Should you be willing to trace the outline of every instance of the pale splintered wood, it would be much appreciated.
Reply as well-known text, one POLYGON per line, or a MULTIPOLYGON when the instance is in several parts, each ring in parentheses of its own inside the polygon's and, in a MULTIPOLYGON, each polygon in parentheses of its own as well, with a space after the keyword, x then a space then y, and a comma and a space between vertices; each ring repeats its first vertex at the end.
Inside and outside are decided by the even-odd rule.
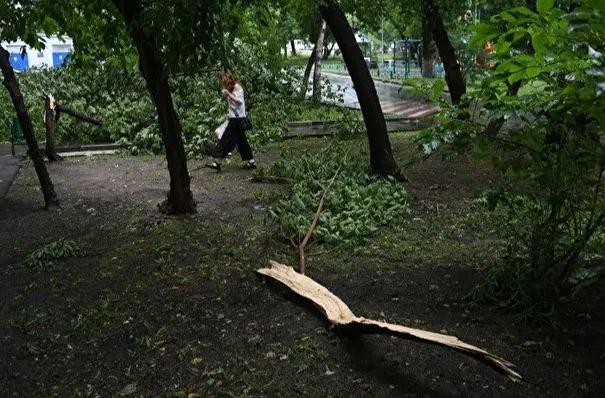
POLYGON ((514 380, 521 380, 521 375, 511 369, 511 363, 482 349, 466 343, 453 336, 416 329, 400 325, 383 322, 356 316, 343 301, 323 286, 310 278, 295 271, 292 267, 269 260, 270 268, 260 268, 257 272, 277 280, 299 295, 309 300, 319 308, 331 323, 342 327, 361 328, 364 333, 379 333, 392 335, 404 338, 413 339, 440 345, 447 346, 480 359, 500 370, 514 380))

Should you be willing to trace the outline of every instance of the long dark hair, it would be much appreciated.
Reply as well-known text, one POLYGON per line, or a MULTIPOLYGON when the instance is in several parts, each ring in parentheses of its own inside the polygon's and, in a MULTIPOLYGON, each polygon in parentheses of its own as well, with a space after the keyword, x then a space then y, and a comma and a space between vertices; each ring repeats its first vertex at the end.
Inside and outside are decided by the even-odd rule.
POLYGON ((226 89, 231 93, 234 89, 235 85, 238 84, 241 86, 241 80, 229 69, 224 69, 221 73, 220 75, 222 87, 226 89))

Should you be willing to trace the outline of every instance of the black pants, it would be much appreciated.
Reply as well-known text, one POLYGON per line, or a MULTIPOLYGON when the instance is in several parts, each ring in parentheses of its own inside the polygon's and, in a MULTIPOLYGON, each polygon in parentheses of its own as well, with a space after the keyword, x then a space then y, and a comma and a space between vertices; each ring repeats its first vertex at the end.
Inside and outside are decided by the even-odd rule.
POLYGON ((230 118, 223 134, 217 145, 212 150, 212 157, 223 159, 237 146, 242 160, 246 161, 253 159, 252 151, 247 139, 245 131, 241 127, 241 118, 230 118))

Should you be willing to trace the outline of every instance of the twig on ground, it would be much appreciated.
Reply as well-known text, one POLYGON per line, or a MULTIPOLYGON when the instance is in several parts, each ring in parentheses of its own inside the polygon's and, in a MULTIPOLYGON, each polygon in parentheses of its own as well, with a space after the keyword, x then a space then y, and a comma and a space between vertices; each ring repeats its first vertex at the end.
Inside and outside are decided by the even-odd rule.
POLYGON ((317 224, 319 220, 319 217, 323 208, 324 202, 330 188, 340 171, 340 167, 339 167, 327 186, 324 189, 316 211, 313 220, 306 233, 302 242, 298 245, 299 257, 299 272, 304 275, 306 271, 306 257, 305 248, 308 243, 317 224))

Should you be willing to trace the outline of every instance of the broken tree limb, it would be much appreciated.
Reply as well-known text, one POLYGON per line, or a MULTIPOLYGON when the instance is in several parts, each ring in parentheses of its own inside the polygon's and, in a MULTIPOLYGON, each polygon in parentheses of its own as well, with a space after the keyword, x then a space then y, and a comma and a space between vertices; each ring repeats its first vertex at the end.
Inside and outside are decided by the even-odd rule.
POLYGON ((264 175, 256 176, 254 175, 250 177, 250 181, 255 182, 269 183, 288 184, 292 184, 296 182, 296 180, 284 177, 275 176, 269 175, 264 175))
POLYGON ((332 324, 341 328, 361 333, 374 334, 386 334, 402 338, 421 341, 449 347, 481 360, 510 377, 514 382, 522 379, 520 374, 511 369, 512 364, 506 360, 477 347, 466 343, 453 336, 416 329, 400 325, 383 322, 356 316, 344 302, 322 285, 307 277, 297 272, 291 267, 269 260, 270 268, 263 268, 256 271, 259 273, 268 276, 280 282, 299 295, 311 301, 327 318, 332 324))
POLYGON ((44 112, 45 126, 46 138, 45 153, 51 163, 53 161, 59 161, 63 158, 56 152, 54 144, 54 117, 56 110, 56 102, 54 98, 51 94, 46 94, 44 98, 45 102, 45 114, 44 112))
POLYGON ((334 182, 337 176, 340 171, 340 167, 339 167, 327 186, 324 189, 312 222, 307 231, 304 237, 302 242, 298 245, 299 257, 300 273, 304 275, 306 271, 306 257, 305 248, 308 243, 317 224, 319 220, 319 217, 323 208, 324 202, 330 187, 334 182))
POLYGON ((73 110, 67 107, 56 104, 56 109, 58 113, 65 113, 79 120, 96 125, 96 126, 100 126, 104 123, 101 119, 88 116, 73 110))

